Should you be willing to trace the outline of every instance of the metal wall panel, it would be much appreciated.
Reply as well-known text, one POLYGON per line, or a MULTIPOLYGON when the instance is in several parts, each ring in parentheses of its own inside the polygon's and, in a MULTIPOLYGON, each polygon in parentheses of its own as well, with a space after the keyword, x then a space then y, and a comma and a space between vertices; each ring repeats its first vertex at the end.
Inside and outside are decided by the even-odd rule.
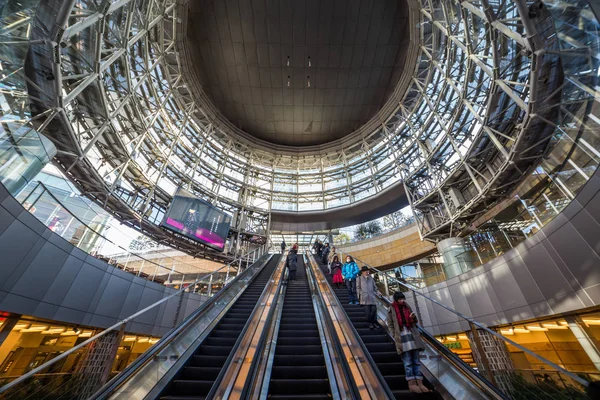
MULTIPOLYGON (((102 261, 88 255, 49 230, 26 211, 6 191, 4 187, 0 185, 0 282, 0 310, 69 323, 105 328, 174 292, 174 290, 117 269, 102 261)), ((127 326, 127 332, 151 335, 161 335, 171 329, 179 298, 177 296, 127 326)), ((199 306, 203 300, 198 294, 186 294, 178 322, 199 306)))
MULTIPOLYGON (((483 266, 452 279, 423 289, 423 293, 463 313, 491 326, 516 322, 579 310, 600 304, 600 170, 594 175, 573 201, 553 220, 533 236, 502 256, 495 259, 483 266)), ((421 299, 419 303, 423 318, 423 324, 437 334, 457 332, 456 317, 439 307, 421 299)))

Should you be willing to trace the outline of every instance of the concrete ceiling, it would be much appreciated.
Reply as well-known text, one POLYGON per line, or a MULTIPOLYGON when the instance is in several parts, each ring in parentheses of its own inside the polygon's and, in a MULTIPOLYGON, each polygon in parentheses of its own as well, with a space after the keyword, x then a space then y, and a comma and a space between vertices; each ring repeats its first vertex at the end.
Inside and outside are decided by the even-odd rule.
POLYGON ((406 51, 408 46, 407 7, 404 1, 386 0, 189 0, 188 29, 186 42, 193 59, 196 73, 208 98, 231 123, 252 136, 276 144, 302 146, 323 144, 346 136, 374 117, 392 93, 403 71, 406 51))

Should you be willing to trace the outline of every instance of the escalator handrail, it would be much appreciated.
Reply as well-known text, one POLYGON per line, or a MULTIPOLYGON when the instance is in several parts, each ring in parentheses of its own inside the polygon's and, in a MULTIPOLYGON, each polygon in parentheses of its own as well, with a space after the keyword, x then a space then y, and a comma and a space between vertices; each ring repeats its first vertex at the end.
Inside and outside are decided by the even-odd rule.
MULTIPOLYGON (((259 305, 261 305, 262 300, 266 293, 270 282, 277 271, 277 266, 271 275, 260 296, 248 319, 230 352, 225 362, 224 366, 220 371, 214 383, 206 397, 207 399, 211 399, 215 397, 215 392, 219 389, 220 385, 230 366, 231 365, 237 351, 245 337, 251 322, 255 318, 259 305)), ((274 295, 278 296, 280 292, 280 288, 282 281, 281 279, 274 295)), ((268 315, 270 316, 272 311, 273 311, 275 302, 272 302, 268 315)), ((262 340, 265 333, 265 329, 261 334, 260 340, 262 340)), ((281 258, 279 262, 281 262, 281 258)))
MULTIPOLYGON (((318 294, 318 304, 321 309, 323 318, 328 330, 331 332, 331 336, 333 340, 334 350, 337 355, 338 353, 338 359, 345 361, 341 363, 344 375, 345 375, 345 380, 350 383, 350 388, 353 398, 360 398, 360 394, 356 382, 352 378, 352 374, 349 367, 348 362, 344 356, 343 358, 343 352, 339 337, 335 332, 335 327, 333 326, 333 322, 329 313, 325 309, 325 304, 322 297, 323 294, 319 291, 318 285, 315 284, 315 289, 318 294)), ((312 269, 313 268, 308 268, 310 274, 315 282, 317 278, 312 269)), ((308 262, 311 262, 309 258, 308 262)))
MULTIPOLYGON (((387 275, 386 278, 406 288, 415 294, 420 296, 443 308, 460 318, 487 332, 493 336, 515 347, 545 364, 550 366, 559 372, 569 377, 586 388, 590 385, 590 382, 571 372, 551 361, 543 357, 521 345, 491 329, 482 323, 474 319, 463 314, 423 293, 413 286, 408 283, 387 275)), ((366 263, 363 263, 370 269, 378 273, 385 274, 378 269, 373 267, 366 263)), ((341 255, 343 253, 352 256, 351 254, 343 252, 343 250, 339 250, 341 255)))
MULTIPOLYGON (((395 396, 379 370, 376 366, 376 364, 369 351, 351 321, 348 325, 351 330, 351 334, 356 338, 356 342, 361 348, 365 356, 366 360, 372 367, 374 373, 378 379, 381 386, 384 390, 389 399, 394 399, 395 396)), ((337 307, 344 312, 349 321, 349 317, 346 313, 338 297, 335 294, 333 297, 337 303, 337 307)), ((333 289, 328 279, 324 279, 332 292, 333 289)), ((319 266, 319 262, 315 259, 315 263, 319 266)), ((314 257, 311 252, 307 253, 309 254, 314 257)))
MULTIPOLYGON (((136 359, 120 373, 97 391, 89 400, 104 398, 112 393, 128 381, 137 370, 145 365, 161 350, 166 346, 199 317, 210 307, 220 300, 230 287, 237 281, 254 269, 250 266, 239 274, 213 296, 199 307, 187 317, 177 326, 172 329, 166 334, 155 344, 149 349, 136 359)), ((260 258, 255 262, 263 262, 261 269, 265 267, 275 254, 267 254, 265 260, 261 261, 260 258)))
MULTIPOLYGON (((456 367, 472 382, 481 389, 486 391, 496 399, 505 400, 509 400, 511 399, 499 390, 499 389, 483 376, 474 371, 474 370, 454 353, 443 345, 432 335, 421 326, 417 325, 419 331, 422 338, 439 353, 456 367)), ((379 293, 377 293, 377 299, 389 308, 393 303, 379 293)), ((386 331, 391 338, 393 339, 386 327, 386 331)))
POLYGON ((253 358, 246 379, 240 398, 244 399, 248 398, 248 393, 252 386, 250 383, 255 379, 259 364, 262 359, 262 355, 267 342, 266 339, 271 326, 275 321, 273 320, 277 309, 277 305, 282 294, 284 288, 283 284, 286 271, 285 266, 280 280, 270 307, 269 312, 259 339, 255 353, 257 356, 253 358))

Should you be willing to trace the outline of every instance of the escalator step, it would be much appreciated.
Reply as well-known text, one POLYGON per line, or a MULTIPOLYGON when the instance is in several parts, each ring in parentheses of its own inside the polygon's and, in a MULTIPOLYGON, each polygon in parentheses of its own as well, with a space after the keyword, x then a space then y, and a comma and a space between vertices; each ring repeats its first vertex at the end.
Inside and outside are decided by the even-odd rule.
POLYGON ((287 345, 303 346, 306 345, 318 345, 322 342, 318 335, 315 337, 279 337, 276 344, 287 345))
POLYGON ((402 362, 393 362, 389 363, 378 363, 377 365, 382 375, 386 376, 389 375, 396 375, 402 373, 403 375, 404 371, 404 366, 402 362))
POLYGON ((304 395, 299 395, 295 394, 289 395, 282 395, 278 394, 276 395, 270 394, 268 397, 269 400, 331 400, 332 397, 329 395, 318 395, 314 394, 304 395))
POLYGON ((308 366, 282 366, 280 365, 273 369, 271 377, 273 379, 286 379, 290 378, 307 379, 322 379, 327 378, 327 371, 325 366, 318 366, 314 365, 308 366))
POLYGON ((274 366, 301 366, 324 365, 324 359, 322 355, 284 355, 280 356, 276 354, 274 358, 274 366))
POLYGON ((182 379, 198 380, 207 379, 212 379, 212 380, 216 379, 221 369, 220 367, 204 367, 186 366, 183 370, 182 379))
POLYGON ((276 355, 318 355, 323 354, 321 345, 312 346, 310 345, 299 346, 297 345, 282 345, 279 343, 276 348, 276 355))
POLYGON ((180 395, 185 395, 190 396, 195 395, 199 393, 205 393, 209 392, 215 380, 173 380, 172 384, 172 388, 173 394, 180 395))
POLYGON ((205 355, 193 355, 191 361, 191 365, 201 367, 205 366, 210 367, 222 367, 226 360, 228 356, 205 355))
POLYGON ((408 383, 406 379, 405 375, 384 375, 384 378, 386 381, 391 390, 408 390, 408 383))
POLYGON ((202 345, 196 353, 196 355, 200 355, 223 356, 227 356, 232 348, 229 346, 218 346, 206 345, 202 345))
POLYGON ((273 392, 280 392, 300 394, 316 394, 327 393, 330 389, 329 381, 326 379, 271 379, 270 384, 270 390, 273 392))

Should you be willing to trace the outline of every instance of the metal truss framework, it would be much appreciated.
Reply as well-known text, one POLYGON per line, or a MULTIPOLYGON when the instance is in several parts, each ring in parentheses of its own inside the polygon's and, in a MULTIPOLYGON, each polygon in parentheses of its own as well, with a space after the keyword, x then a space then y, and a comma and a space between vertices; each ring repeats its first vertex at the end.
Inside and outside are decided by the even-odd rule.
POLYGON ((182 50, 178 43, 178 3, 174 0, 51 0, 38 8, 33 42, 38 41, 30 58, 29 87, 37 129, 55 142, 59 151, 56 162, 89 195, 124 222, 187 252, 192 248, 157 228, 176 188, 183 187, 242 218, 237 218, 239 231, 267 233, 271 209, 294 211, 328 209, 362 200, 403 181, 423 238, 433 239, 453 234, 513 186, 541 156, 548 143, 544 119, 552 120, 553 84, 561 85, 555 57, 544 50, 552 46, 550 33, 541 22, 524 26, 522 16, 528 12, 526 4, 508 2, 423 0, 411 6, 410 24, 419 27, 414 36, 417 63, 402 102, 379 128, 360 138, 311 152, 275 152, 241 139, 213 125, 191 95, 181 64, 182 50), (547 99, 541 108, 536 101, 541 96, 547 99))

